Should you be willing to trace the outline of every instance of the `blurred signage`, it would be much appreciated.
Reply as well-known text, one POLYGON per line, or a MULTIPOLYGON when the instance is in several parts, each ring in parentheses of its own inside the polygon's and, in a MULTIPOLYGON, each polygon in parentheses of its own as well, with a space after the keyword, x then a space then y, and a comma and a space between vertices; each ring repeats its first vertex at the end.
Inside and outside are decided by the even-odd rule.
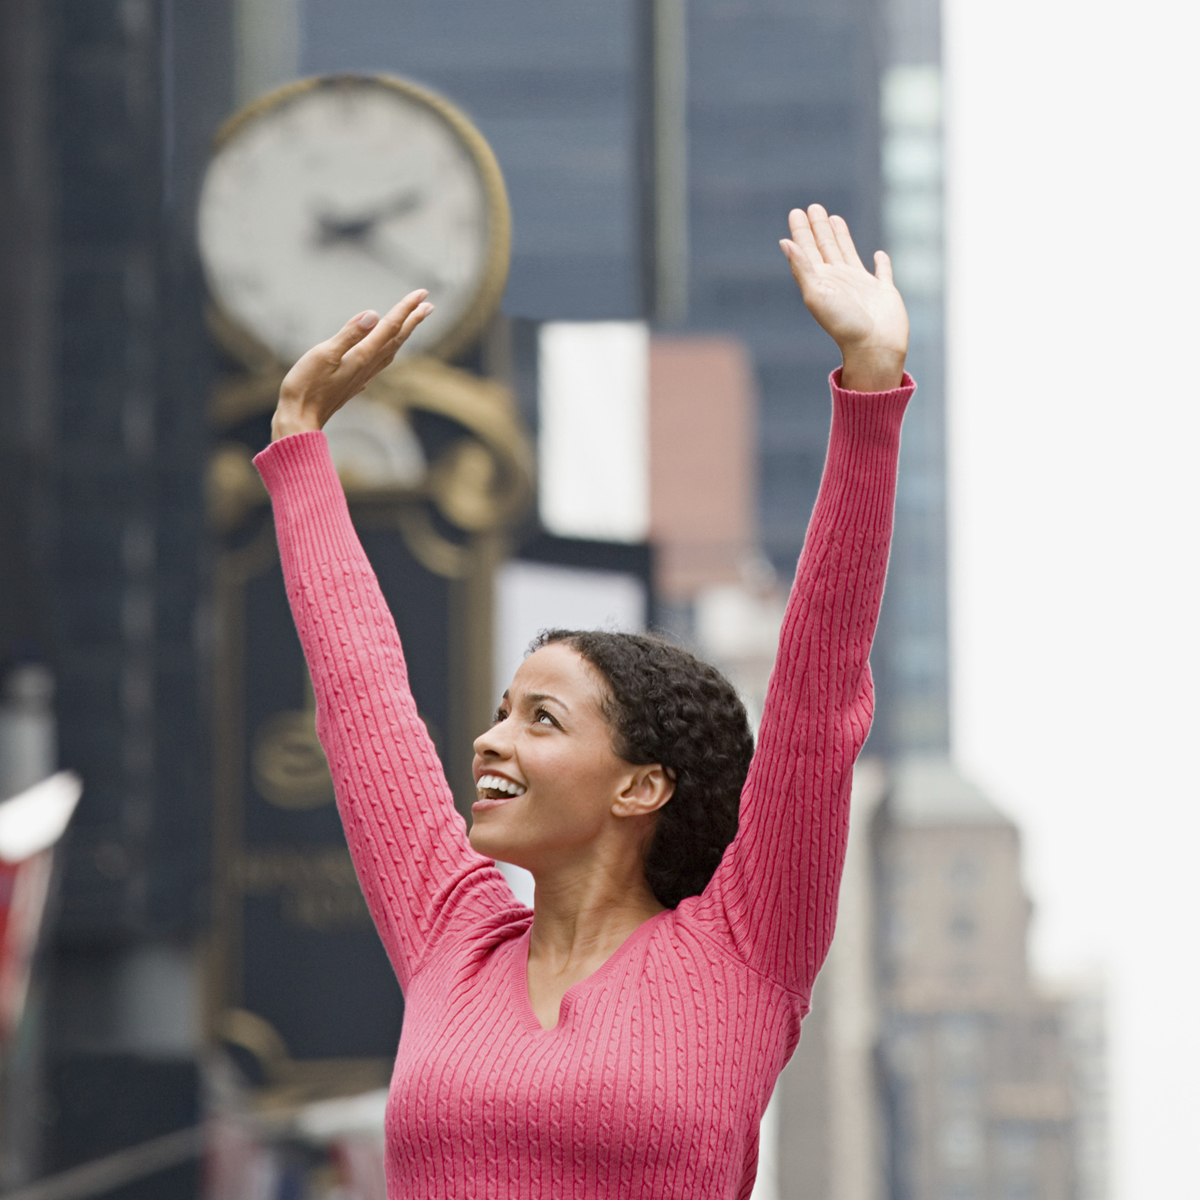
MULTIPOLYGON (((213 979, 215 1034, 234 1047, 252 1082, 287 1093, 296 1102, 385 1083, 400 1035, 401 993, 369 917, 344 840, 328 766, 316 735, 313 691, 291 617, 265 494, 250 467, 248 448, 231 438, 214 460, 214 511, 225 523, 217 569, 218 671, 215 700, 217 937, 213 979)), ((353 519, 399 628, 414 695, 464 812, 474 798, 470 745, 492 706, 491 651, 493 571, 502 554, 502 531, 527 500, 532 483, 531 455, 503 389, 451 369, 416 364, 374 388, 368 403, 388 405, 419 445, 423 469, 415 481, 362 480, 370 462, 386 462, 359 439, 331 432, 330 445, 350 500, 353 519), (452 418, 456 388, 476 403, 459 406, 452 418)))
MULTIPOLYGON (((367 913, 343 837, 327 765, 315 732, 311 687, 292 620, 266 513, 256 539, 222 559, 222 614, 241 627, 240 645, 222 646, 222 733, 218 746, 221 785, 218 854, 224 913, 220 933, 226 957, 223 1002, 269 1022, 291 1059, 380 1058, 393 1053, 402 1017, 399 991, 367 913)), ((446 613, 448 584, 425 571, 406 553, 399 534, 363 531, 408 643, 423 647, 410 664, 411 679, 432 727, 445 729, 449 722, 446 613)), ((249 1024, 223 1031, 255 1054, 266 1076, 278 1065, 273 1039, 247 1037, 249 1024)))

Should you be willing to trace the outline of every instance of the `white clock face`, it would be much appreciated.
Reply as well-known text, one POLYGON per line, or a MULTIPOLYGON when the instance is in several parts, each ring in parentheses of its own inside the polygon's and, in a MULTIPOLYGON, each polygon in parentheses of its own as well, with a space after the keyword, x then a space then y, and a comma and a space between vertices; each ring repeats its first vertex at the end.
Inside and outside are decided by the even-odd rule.
POLYGON ((468 313, 487 269, 490 235, 487 191, 477 163, 449 122, 419 98, 376 80, 364 79, 305 89, 262 111, 238 127, 210 163, 199 203, 199 243, 210 290, 226 314, 289 365, 364 308, 384 312, 414 288, 427 287, 436 308, 405 347, 405 353, 426 352, 450 335, 468 313))

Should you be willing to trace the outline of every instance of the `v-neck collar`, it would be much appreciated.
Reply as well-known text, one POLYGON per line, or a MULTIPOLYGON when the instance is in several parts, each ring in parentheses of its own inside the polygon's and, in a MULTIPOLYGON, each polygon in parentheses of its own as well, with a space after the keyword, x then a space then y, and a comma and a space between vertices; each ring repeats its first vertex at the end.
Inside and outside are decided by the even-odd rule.
POLYGON ((674 910, 666 909, 650 917, 629 934, 626 938, 595 971, 570 986, 560 1001, 558 1021, 552 1028, 542 1027, 532 1006, 528 985, 528 962, 533 922, 514 943, 510 972, 515 1008, 522 1026, 532 1033, 548 1037, 559 1033, 567 1025, 577 997, 613 971, 631 953, 648 938, 656 924, 674 910))

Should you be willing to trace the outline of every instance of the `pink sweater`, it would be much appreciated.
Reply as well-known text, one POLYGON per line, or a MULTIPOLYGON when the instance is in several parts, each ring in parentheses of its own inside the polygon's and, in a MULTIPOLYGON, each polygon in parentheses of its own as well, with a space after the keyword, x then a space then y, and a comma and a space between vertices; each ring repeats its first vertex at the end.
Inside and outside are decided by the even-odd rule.
POLYGON ((686 1200, 749 1197, 756 1169, 759 1123, 777 1076, 795 1049, 815 978, 832 940, 846 835, 852 767, 871 720, 873 691, 867 659, 883 589, 891 529, 901 417, 914 386, 869 396, 839 390, 835 372, 833 424, 826 468, 789 603, 753 763, 742 795, 739 831, 705 892, 645 922, 594 975, 568 989, 556 1028, 543 1030, 529 1004, 525 974, 532 912, 517 903, 496 864, 472 851, 439 762, 412 700, 396 628, 354 530, 322 433, 282 438, 255 460, 271 493, 288 595, 316 689, 318 730, 330 762, 347 839, 370 910, 405 994, 407 1006, 386 1116, 388 1196, 438 1200, 629 1197, 686 1200))

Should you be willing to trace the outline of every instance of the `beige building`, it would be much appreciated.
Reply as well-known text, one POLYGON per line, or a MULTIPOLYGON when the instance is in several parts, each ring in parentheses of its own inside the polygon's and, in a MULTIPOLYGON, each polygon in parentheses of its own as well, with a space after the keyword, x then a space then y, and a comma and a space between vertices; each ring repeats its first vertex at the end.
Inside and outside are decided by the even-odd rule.
POLYGON ((1029 980, 1026 944, 1031 907, 1021 881, 1019 836, 1015 825, 943 758, 911 759, 894 770, 889 798, 876 825, 882 1087, 888 1112, 890 1193, 893 1200, 1073 1200, 1076 1194, 1073 1081, 1065 1004, 1042 994, 1029 980))
POLYGON ((764 1161, 773 1175, 762 1196, 788 1200, 1105 1200, 1108 1194, 1106 1057, 1102 984, 1092 979, 1050 993, 1030 978, 1026 945, 1031 907, 1021 882, 1020 839, 1015 825, 943 758, 910 759, 887 772, 881 763, 864 758, 856 770, 850 844, 841 894, 837 936, 821 975, 797 1053, 780 1079, 770 1130, 764 1127, 764 1161))

